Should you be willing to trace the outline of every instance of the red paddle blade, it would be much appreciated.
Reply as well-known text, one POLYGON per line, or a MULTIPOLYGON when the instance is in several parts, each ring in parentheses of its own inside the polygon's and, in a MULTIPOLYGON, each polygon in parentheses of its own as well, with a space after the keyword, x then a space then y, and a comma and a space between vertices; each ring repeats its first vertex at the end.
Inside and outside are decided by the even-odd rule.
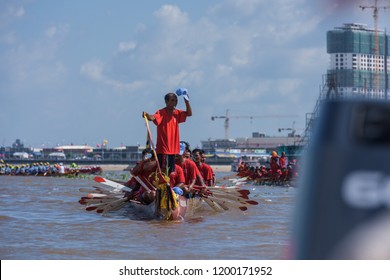
POLYGON ((258 202, 253 200, 247 200, 246 203, 253 205, 258 205, 258 202))
POLYGON ((99 176, 95 176, 94 178, 94 182, 95 181, 99 183, 105 182, 105 179, 104 178, 99 176))
POLYGON ((239 210, 245 211, 249 208, 246 208, 248 207, 242 206, 238 208, 241 209, 239 210))
POLYGON ((250 193, 250 191, 249 190, 239 189, 241 190, 237 190, 240 194, 245 195, 249 195, 250 193))
POLYGON ((97 207, 95 206, 90 206, 85 209, 87 211, 92 211, 97 209, 97 207))

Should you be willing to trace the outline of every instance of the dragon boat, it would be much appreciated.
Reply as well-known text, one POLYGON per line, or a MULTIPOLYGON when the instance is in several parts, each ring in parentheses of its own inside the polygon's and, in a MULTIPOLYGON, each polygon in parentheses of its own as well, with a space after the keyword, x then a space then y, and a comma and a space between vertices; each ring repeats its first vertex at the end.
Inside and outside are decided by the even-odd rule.
POLYGON ((79 201, 85 208, 86 211, 94 211, 101 214, 105 214, 109 212, 118 211, 124 208, 128 209, 127 216, 142 219, 157 219, 178 221, 182 221, 188 218, 194 217, 195 213, 206 207, 215 212, 222 212, 230 210, 243 211, 247 211, 249 205, 257 205, 258 202, 249 198, 250 191, 242 188, 243 179, 232 180, 230 185, 210 187, 203 187, 197 186, 195 191, 191 197, 186 196, 177 195, 170 191, 169 185, 160 189, 156 188, 156 198, 151 204, 145 204, 141 201, 134 199, 130 199, 125 195, 133 190, 126 186, 121 182, 113 181, 96 175, 94 179, 99 185, 92 188, 81 188, 80 192, 88 192, 79 201))

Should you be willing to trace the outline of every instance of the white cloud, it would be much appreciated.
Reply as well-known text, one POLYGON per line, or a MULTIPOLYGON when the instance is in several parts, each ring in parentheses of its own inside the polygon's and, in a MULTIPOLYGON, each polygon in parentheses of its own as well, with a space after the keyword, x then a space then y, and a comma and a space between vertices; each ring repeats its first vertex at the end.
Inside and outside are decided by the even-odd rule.
POLYGON ((96 82, 101 83, 120 91, 131 91, 136 90, 140 88, 145 84, 141 81, 133 81, 130 83, 126 83, 107 77, 104 72, 105 68, 104 63, 97 59, 93 60, 88 62, 81 65, 80 69, 80 73, 85 76, 96 82))
POLYGON ((16 20, 23 18, 25 14, 25 10, 23 6, 17 4, 10 1, 0 1, 0 27, 5 26, 11 23, 16 20))
POLYGON ((160 23, 170 26, 170 25, 177 26, 184 25, 188 24, 189 21, 187 13, 183 13, 180 9, 179 7, 171 5, 163 5, 161 8, 154 13, 157 19, 159 19, 160 23))
MULTIPOLYGON (((295 76, 301 76, 305 75, 305 73, 318 70, 318 65, 323 65, 328 67, 328 62, 329 58, 326 52, 326 47, 318 48, 308 48, 302 47, 302 48, 289 52, 291 58, 290 63, 292 71, 295 76)), ((323 71, 325 74, 326 72, 324 69, 323 71)))
POLYGON ((225 77, 230 75, 233 70, 234 69, 230 66, 221 64, 217 66, 216 72, 216 76, 219 77, 225 77))
POLYGON ((103 67, 103 62, 97 59, 90 61, 82 65, 81 64, 80 73, 86 76, 95 81, 100 81, 104 80, 103 72, 104 66, 103 67))
POLYGON ((20 18, 24 16, 25 15, 25 11, 23 6, 14 6, 11 4, 4 10, 4 14, 9 17, 14 18, 20 18))
POLYGON ((32 45, 24 45, 20 44, 10 49, 1 56, 0 57, 0 71, 4 72, 3 79, 3 84, 7 86, 9 91, 14 93, 18 96, 21 94, 25 94, 31 91, 37 91, 40 95, 44 93, 43 89, 61 86, 67 74, 66 66, 63 64, 61 60, 56 59, 56 45, 50 44, 37 43, 32 45))
POLYGON ((118 48, 119 52, 125 52, 135 49, 137 45, 136 44, 135 42, 120 42, 118 48))
MULTIPOLYGON (((17 92, 21 94, 36 90, 40 94, 44 94, 44 89, 57 88, 62 86, 67 77, 68 71, 66 65, 58 55, 58 51, 64 39, 66 39, 67 29, 67 25, 62 25, 54 26, 49 27, 43 32, 45 36, 35 37, 30 41, 26 40, 21 32, 14 31, 10 31, 1 37, 1 41, 9 45, 0 56, 0 71, 5 73, 3 78, 8 82, 3 82, 9 87, 8 90, 17 92), (56 35, 62 35, 57 39, 53 39, 56 35)), ((17 14, 24 14, 20 10, 17 14)))
POLYGON ((18 7, 14 12, 15 17, 19 18, 24 16, 25 12, 24 8, 22 7, 18 7))
POLYGON ((45 34, 48 38, 52 38, 57 32, 57 28, 56 26, 53 26, 49 27, 47 30, 46 28, 45 34))

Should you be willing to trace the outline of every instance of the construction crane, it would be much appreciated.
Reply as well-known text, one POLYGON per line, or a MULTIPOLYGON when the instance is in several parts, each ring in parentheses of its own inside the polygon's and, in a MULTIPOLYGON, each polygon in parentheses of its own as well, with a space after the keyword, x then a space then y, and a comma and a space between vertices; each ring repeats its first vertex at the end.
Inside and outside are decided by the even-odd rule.
POLYGON ((229 109, 226 110, 226 115, 224 116, 213 116, 212 115, 211 120, 215 121, 213 120, 217 119, 225 119, 224 123, 225 133, 225 139, 229 139, 229 123, 231 118, 235 118, 237 119, 244 118, 251 119, 251 120, 255 118, 291 118, 298 117, 298 115, 261 115, 251 116, 247 115, 235 116, 230 116, 229 113, 229 109))
POLYGON ((293 124, 291 128, 280 128, 279 127, 278 132, 286 131, 290 131, 292 132, 287 135, 290 137, 295 137, 296 130, 295 127, 295 121, 293 121, 293 124))
POLYGON ((375 84, 377 93, 379 93, 379 45, 378 26, 378 13, 379 9, 384 9, 390 8, 390 6, 378 6, 378 0, 375 0, 375 1, 374 5, 368 6, 364 6, 360 5, 359 7, 364 11, 366 9, 373 9, 373 14, 375 30, 375 57, 376 55, 375 62, 376 71, 375 78, 375 84))

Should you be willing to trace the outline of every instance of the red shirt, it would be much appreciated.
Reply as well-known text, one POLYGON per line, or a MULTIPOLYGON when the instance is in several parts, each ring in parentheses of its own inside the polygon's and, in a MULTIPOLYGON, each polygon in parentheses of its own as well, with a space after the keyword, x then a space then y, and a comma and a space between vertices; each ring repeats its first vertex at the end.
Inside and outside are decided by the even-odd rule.
MULTIPOLYGON (((202 176, 199 171, 196 165, 192 160, 188 159, 182 163, 182 166, 181 166, 184 172, 185 180, 185 184, 189 185, 193 179, 197 179, 197 175, 198 176, 202 178, 202 176)), ((199 186, 199 183, 198 184, 199 186)))
POLYGON ((287 168, 288 158, 283 156, 282 156, 280 157, 279 158, 279 163, 281 168, 287 168))
POLYGON ((211 167, 208 165, 204 163, 203 163, 199 166, 197 166, 197 167, 206 183, 211 180, 212 181, 214 177, 214 173, 211 167))
POLYGON ((159 110, 153 115, 155 118, 154 123, 157 127, 157 137, 156 152, 159 154, 165 154, 170 155, 179 154, 180 149, 180 145, 179 124, 186 121, 187 113, 188 112, 176 109, 171 114, 164 108, 159 110))
POLYGON ((271 156, 270 161, 270 167, 272 172, 276 172, 276 170, 280 168, 279 161, 279 157, 277 156, 271 156))
POLYGON ((170 173, 169 175, 170 179, 170 186, 173 187, 174 187, 180 183, 185 183, 185 178, 183 169, 179 165, 175 164, 175 171, 170 173))

